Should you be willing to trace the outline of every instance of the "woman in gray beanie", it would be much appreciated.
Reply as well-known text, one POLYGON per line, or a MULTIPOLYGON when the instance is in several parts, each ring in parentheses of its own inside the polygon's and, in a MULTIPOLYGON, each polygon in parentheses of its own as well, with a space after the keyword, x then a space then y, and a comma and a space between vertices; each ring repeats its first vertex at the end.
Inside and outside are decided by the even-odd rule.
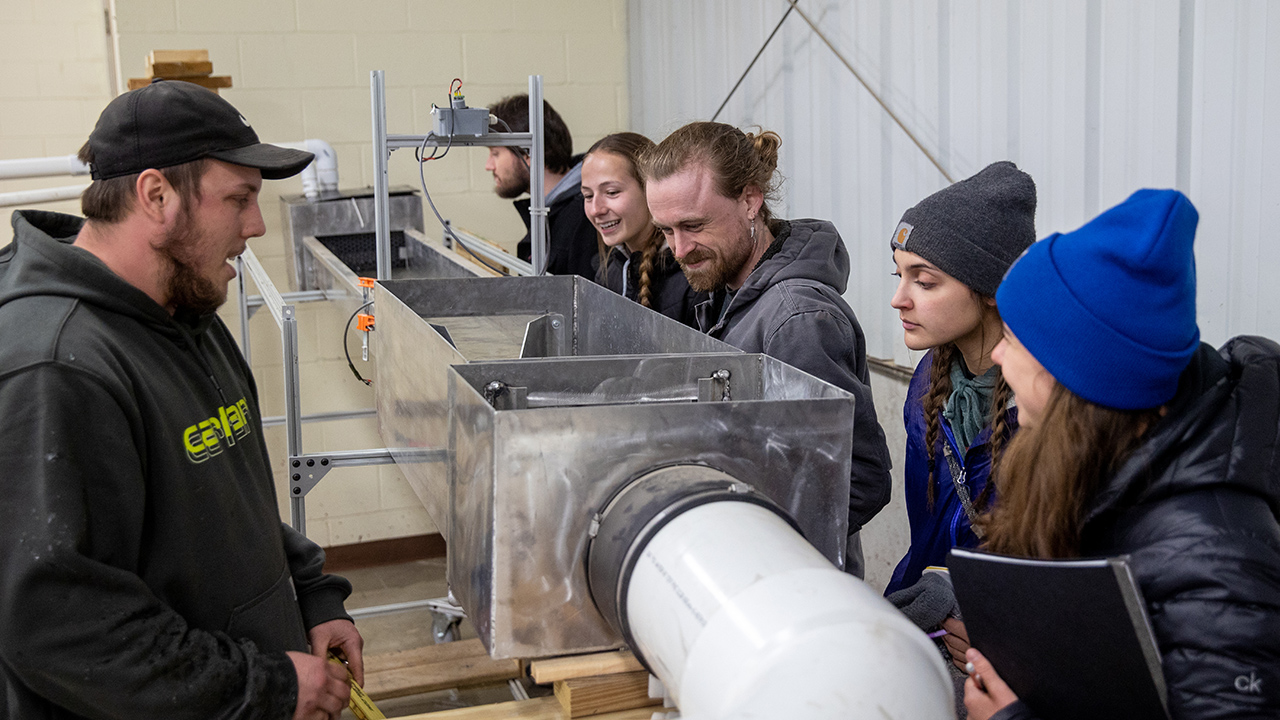
POLYGON ((973 528, 974 520, 991 499, 992 487, 986 480, 1003 447, 1017 427, 1017 413, 1011 402, 1012 393, 990 355, 1002 336, 1003 325, 993 297, 1006 270, 1034 240, 1035 185, 1031 177, 1009 162, 995 162, 971 177, 928 196, 904 214, 890 242, 900 282, 891 302, 900 315, 908 348, 929 351, 914 372, 903 411, 906 430, 905 493, 912 542, 886 589, 889 599, 926 631, 945 630, 943 641, 957 666, 962 666, 968 645, 962 624, 953 616, 954 601, 949 585, 939 576, 922 573, 926 567, 944 565, 951 547, 976 547, 981 538, 973 528))

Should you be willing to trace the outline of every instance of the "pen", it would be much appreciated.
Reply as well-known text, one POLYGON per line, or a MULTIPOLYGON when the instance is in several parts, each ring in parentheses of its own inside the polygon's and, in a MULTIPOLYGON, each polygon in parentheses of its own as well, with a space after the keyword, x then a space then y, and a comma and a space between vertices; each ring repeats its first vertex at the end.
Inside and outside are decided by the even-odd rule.
POLYGON ((927 633, 927 637, 934 639, 947 635, 948 631, 944 629, 940 629, 933 632, 927 633))
POLYGON ((973 662, 967 662, 965 668, 968 674, 971 676, 979 690, 986 692, 986 687, 979 673, 976 672, 973 662))

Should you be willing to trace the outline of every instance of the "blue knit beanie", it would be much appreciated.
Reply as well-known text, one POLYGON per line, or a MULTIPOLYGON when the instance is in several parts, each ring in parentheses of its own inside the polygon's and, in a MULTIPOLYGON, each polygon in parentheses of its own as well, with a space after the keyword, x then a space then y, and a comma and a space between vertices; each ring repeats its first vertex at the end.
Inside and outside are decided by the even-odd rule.
POLYGON ((1196 295, 1193 241, 1199 215, 1189 200, 1178 191, 1143 189, 1070 234, 1054 234, 1032 245, 1009 270, 995 295, 1000 314, 1016 338, 1062 385, 1084 399, 1114 409, 1155 408, 1174 397, 1179 377, 1200 343, 1195 311, 1196 295))

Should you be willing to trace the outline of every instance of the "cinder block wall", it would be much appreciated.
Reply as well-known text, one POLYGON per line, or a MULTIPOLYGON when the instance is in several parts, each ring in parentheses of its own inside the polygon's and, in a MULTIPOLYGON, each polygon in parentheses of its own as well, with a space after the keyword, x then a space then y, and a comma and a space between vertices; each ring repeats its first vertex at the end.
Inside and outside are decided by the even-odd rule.
MULTIPOLYGON (((0 111, 0 160, 74 154, 81 148, 103 106, 111 98, 108 70, 107 40, 101 0, 0 0, 0 111)), ((63 177, 0 181, 0 193, 88 183, 88 177, 63 177)), ((40 205, 41 209, 77 212, 78 200, 40 205)), ((11 208, 0 210, 7 221, 11 208)))
MULTIPOLYGON (((620 129, 627 114, 625 3, 621 0, 497 1, 457 3, 434 0, 223 0, 116 0, 124 76, 142 76, 145 55, 152 49, 208 48, 215 74, 232 76, 235 87, 222 93, 249 118, 264 141, 326 140, 336 149, 342 188, 364 187, 373 184, 369 71, 386 71, 388 132, 425 133, 431 129, 431 103, 446 104, 449 81, 460 77, 468 103, 480 107, 507 94, 526 91, 530 74, 543 74, 545 97, 565 116, 580 152, 604 134, 620 129)), ((324 546, 333 546, 434 532, 434 526, 396 466, 386 465, 333 470, 307 497, 308 535, 324 546)), ((303 413, 370 408, 374 404, 373 390, 359 383, 347 368, 342 349, 342 329, 356 302, 300 304, 298 311, 303 413)), ((486 151, 454 149, 445 160, 425 166, 426 182, 441 213, 459 225, 512 249, 525 230, 507 201, 493 195, 491 176, 483 170, 486 151)), ((278 327, 263 311, 252 319, 252 362, 267 415, 283 415, 283 378, 278 327)), ((280 226, 279 196, 302 192, 299 180, 268 182, 261 201, 269 232, 251 245, 279 288, 286 291, 285 245, 280 226)), ((304 425, 303 448, 306 452, 384 447, 373 418, 304 425)), ((283 517, 288 517, 284 429, 267 429, 283 517)), ((397 151, 390 160, 390 183, 419 186, 418 169, 410 151, 397 151)), ((360 364, 355 332, 349 344, 363 373, 377 380, 376 364, 360 364)), ((426 208, 428 234, 437 235, 434 218, 426 208)))
MULTIPOLYGON (((461 76, 469 103, 479 105, 527 88, 527 74, 542 73, 547 97, 567 119, 580 152, 604 134, 623 128, 627 113, 625 0, 479 0, 464 4, 427 0, 228 0, 117 0, 123 77, 144 75, 144 56, 152 49, 209 49, 216 74, 232 75, 235 86, 224 95, 245 113, 266 141, 322 138, 336 147, 343 188, 372 184, 368 70, 386 70, 390 131, 422 133, 429 130, 431 102, 443 104, 448 81, 461 76)), ((101 0, 0 0, 0 103, 0 159, 76 153, 111 94, 104 18, 101 0)), ((340 545, 435 531, 421 506, 394 465, 333 471, 308 497, 308 532, 323 545, 340 545)), ((299 332, 304 413, 372 407, 372 393, 351 376, 342 354, 341 329, 355 304, 300 305, 299 332)), ((505 202, 493 196, 482 150, 452 151, 458 155, 427 165, 427 181, 443 214, 491 239, 512 246, 523 229, 505 202)), ((877 410, 895 460, 893 502, 863 531, 869 582, 881 588, 908 544, 901 488, 903 381, 882 373, 872 373, 877 410)), ((268 314, 260 311, 252 321, 252 361, 267 415, 283 414, 283 387, 279 332, 268 314)), ((269 232, 251 244, 280 288, 287 290, 278 196, 302 191, 297 180, 268 182, 261 202, 269 232)), ((363 419, 303 426, 305 451, 381 447, 373 420, 363 419)), ((266 431, 276 468, 282 516, 287 518, 284 430, 275 427, 266 431)), ((416 166, 403 150, 391 160, 391 182, 417 185, 416 166)), ((0 192, 88 181, 69 177, 0 182, 0 192)), ((40 205, 42 209, 78 212, 77 201, 40 205)), ((227 313, 228 324, 237 329, 234 313, 227 313)), ((361 367, 376 378, 376 367, 361 367)))
MULTIPOLYGON (((567 120, 580 153, 599 137, 623 128, 627 98, 625 0, 480 0, 462 3, 433 0, 116 0, 121 68, 124 78, 145 76, 145 54, 154 49, 208 49, 217 75, 231 75, 235 87, 223 91, 267 141, 325 140, 335 147, 343 189, 372 185, 369 70, 386 70, 388 127, 391 133, 424 133, 431 128, 431 103, 445 104, 450 80, 461 77, 469 104, 482 106, 508 94, 527 91, 527 75, 542 74, 545 96, 567 120)), ((111 95, 105 18, 102 0, 0 0, 0 101, 0 159, 72 154, 80 148, 111 95)), ((336 469, 307 497, 308 535, 329 546, 433 532, 434 526, 394 465, 336 469)), ((355 380, 342 358, 342 328, 355 303, 300 304, 298 314, 303 413, 372 408, 373 392, 355 380)), ((491 194, 492 179, 483 169, 486 151, 454 149, 447 159, 426 166, 426 181, 441 212, 459 225, 512 249, 525 229, 508 203, 491 194)), ((267 312, 258 312, 251 321, 252 363, 267 416, 283 414, 283 381, 279 331, 267 312)), ((288 289, 278 197, 302 192, 299 180, 267 182, 261 201, 268 234, 250 243, 280 290, 288 289)), ((383 447, 372 418, 304 426, 304 451, 383 447)), ((278 427, 265 431, 276 468, 282 516, 287 518, 284 429, 278 427)), ((408 150, 392 155, 390 182, 418 186, 417 168, 408 150)), ((87 177, 0 181, 0 192, 87 182, 87 177)), ((41 209, 78 213, 78 201, 39 205, 41 209)), ((224 315, 234 330, 239 326, 232 303, 224 315)), ((361 368, 376 379, 376 365, 361 368)), ((429 235, 435 222, 427 209, 429 235)))

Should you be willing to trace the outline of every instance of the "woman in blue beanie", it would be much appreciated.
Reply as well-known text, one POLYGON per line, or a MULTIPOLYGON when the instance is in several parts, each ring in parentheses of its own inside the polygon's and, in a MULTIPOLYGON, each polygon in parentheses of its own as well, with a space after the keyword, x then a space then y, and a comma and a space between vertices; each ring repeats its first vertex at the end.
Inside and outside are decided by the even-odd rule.
POLYGON ((927 566, 942 566, 951 547, 976 547, 980 539, 971 524, 993 495, 988 475, 1017 426, 1017 412, 1011 402, 1012 393, 990 356, 1004 329, 993 296, 1007 269, 1035 239, 1036 188, 1032 178, 1009 162, 996 162, 971 177, 932 194, 904 213, 891 242, 899 284, 890 304, 899 312, 908 348, 929 351, 917 367, 909 387, 903 413, 906 432, 905 496, 911 535, 911 546, 896 568, 886 590, 889 599, 925 631, 948 630, 944 642, 960 667, 968 646, 960 621, 948 616, 955 602, 946 579, 921 574, 927 566))
MULTIPOLYGON (((1000 502, 983 519, 986 550, 1012 555, 1041 558, 1129 555, 1160 649, 1172 718, 1280 718, 1280 355, 1280 345, 1259 337, 1237 337, 1217 351, 1200 342, 1195 316, 1195 277, 1192 244, 1198 217, 1193 205, 1176 190, 1141 190, 1071 234, 1056 234, 1032 246, 1007 274, 996 295, 1007 331, 993 354, 1017 396, 1022 430, 1008 445, 998 476, 1000 502)), ((984 687, 969 679, 964 700, 971 718, 1028 719, 1036 713, 1018 700, 982 655, 971 648, 969 658, 984 687)))

